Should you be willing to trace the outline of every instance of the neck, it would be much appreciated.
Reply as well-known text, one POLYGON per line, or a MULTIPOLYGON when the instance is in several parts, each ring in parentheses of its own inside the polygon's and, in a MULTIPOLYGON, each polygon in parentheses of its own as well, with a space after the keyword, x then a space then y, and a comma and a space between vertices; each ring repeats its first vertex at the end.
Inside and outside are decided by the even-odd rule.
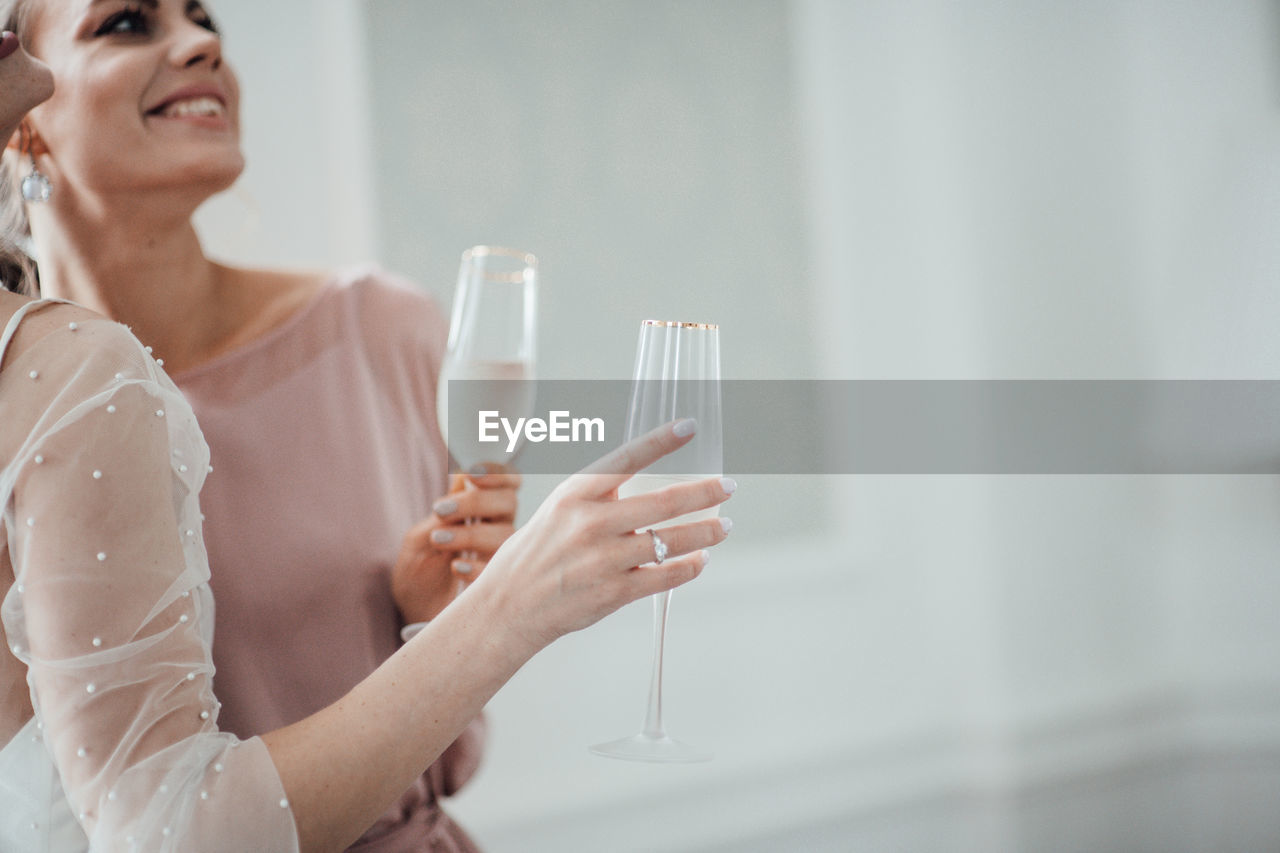
POLYGON ((89 211, 65 201, 56 207, 53 199, 47 206, 32 209, 32 228, 38 254, 42 295, 69 299, 130 326, 136 336, 162 359, 171 373, 201 362, 226 334, 226 323, 217 297, 230 271, 206 258, 190 218, 191 210, 167 217, 157 215, 162 205, 130 204, 128 212, 117 209, 89 211))

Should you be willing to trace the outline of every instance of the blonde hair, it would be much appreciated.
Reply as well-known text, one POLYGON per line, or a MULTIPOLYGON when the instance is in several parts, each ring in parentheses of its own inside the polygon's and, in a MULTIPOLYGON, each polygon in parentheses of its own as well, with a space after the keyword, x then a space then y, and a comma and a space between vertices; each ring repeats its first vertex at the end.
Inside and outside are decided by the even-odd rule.
MULTIPOLYGON (((21 178, 20 154, 6 150, 0 163, 0 283, 5 289, 20 293, 35 294, 38 290, 38 270, 29 250, 30 242, 30 230, 26 215, 24 202, 18 189, 21 178)), ((12 31, 20 34, 27 17, 28 0, 0 0, 0 29, 12 31)))

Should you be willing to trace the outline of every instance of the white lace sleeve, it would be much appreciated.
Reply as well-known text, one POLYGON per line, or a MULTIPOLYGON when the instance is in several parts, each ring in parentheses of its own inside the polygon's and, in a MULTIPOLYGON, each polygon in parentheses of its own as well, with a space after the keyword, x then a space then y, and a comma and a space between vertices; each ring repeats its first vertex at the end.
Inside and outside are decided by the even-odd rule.
POLYGON ((101 320, 41 340, 40 370, 22 368, 18 378, 43 401, 42 412, 0 484, 0 494, 12 495, 4 514, 15 581, 0 609, 7 641, 27 668, 32 702, 65 794, 94 851, 296 851, 294 822, 275 767, 260 739, 243 741, 217 730, 217 704, 211 689, 212 606, 197 497, 209 456, 187 403, 122 327, 101 320))

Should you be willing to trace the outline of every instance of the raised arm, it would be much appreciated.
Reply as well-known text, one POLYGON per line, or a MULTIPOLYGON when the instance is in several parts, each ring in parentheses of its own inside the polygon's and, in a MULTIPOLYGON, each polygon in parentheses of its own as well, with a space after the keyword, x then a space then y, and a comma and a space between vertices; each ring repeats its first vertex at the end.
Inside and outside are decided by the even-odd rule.
POLYGON ((296 724, 265 737, 295 807, 303 850, 340 850, 452 741, 459 731, 527 660, 559 636, 588 626, 628 602, 695 578, 708 560, 704 548, 722 541, 726 534, 717 519, 665 529, 671 556, 662 566, 643 565, 652 559, 652 539, 633 531, 728 499, 723 482, 713 479, 618 501, 615 490, 629 475, 689 441, 688 422, 678 430, 665 426, 601 460, 591 471, 571 477, 549 496, 530 520, 499 549, 479 579, 424 630, 339 702, 296 724), (326 773, 315 773, 314 760, 323 751, 326 773))
POLYGON ((628 475, 688 441, 690 423, 658 429, 565 482, 498 552, 475 584, 423 632, 341 700, 293 726, 244 742, 217 730, 217 704, 211 689, 211 602, 196 497, 208 459, 188 407, 148 360, 139 371, 102 380, 102 388, 60 408, 24 447, 13 489, 10 546, 17 582, 2 612, 7 637, 29 669, 35 708, 68 797, 96 851, 341 850, 354 839, 443 751, 505 681, 530 657, 560 635, 587 626, 631 600, 691 580, 705 565, 705 548, 725 538, 716 520, 664 530, 671 558, 651 567, 652 540, 634 530, 726 500, 729 492, 715 479, 618 501, 615 489, 628 475))

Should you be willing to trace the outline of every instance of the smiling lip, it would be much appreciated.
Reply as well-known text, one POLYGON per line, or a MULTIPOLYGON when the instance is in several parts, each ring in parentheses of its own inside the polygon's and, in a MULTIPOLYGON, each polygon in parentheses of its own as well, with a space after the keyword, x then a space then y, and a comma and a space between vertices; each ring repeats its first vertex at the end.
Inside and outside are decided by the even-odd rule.
POLYGON ((146 111, 146 115, 162 117, 164 113, 169 107, 178 102, 203 98, 210 98, 217 101, 225 111, 227 104, 227 99, 222 90, 215 86, 207 85, 197 85, 182 88, 168 95, 160 102, 146 111))
POLYGON ((17 50, 20 46, 19 38, 13 33, 9 31, 4 31, 0 38, 0 59, 6 58, 17 50))

